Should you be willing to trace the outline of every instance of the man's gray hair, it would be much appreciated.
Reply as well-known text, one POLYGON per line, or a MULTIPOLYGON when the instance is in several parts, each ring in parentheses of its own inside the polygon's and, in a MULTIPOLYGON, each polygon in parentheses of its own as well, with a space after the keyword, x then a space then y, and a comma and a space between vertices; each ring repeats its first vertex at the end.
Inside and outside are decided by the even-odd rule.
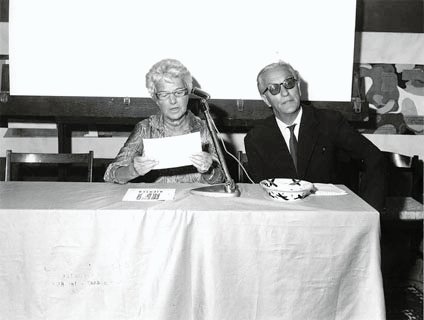
POLYGON ((265 87, 262 82, 262 76, 266 71, 279 67, 284 67, 288 69, 292 74, 295 78, 297 80, 299 80, 299 75, 298 71, 293 68, 290 64, 280 60, 280 61, 273 63, 270 64, 266 66, 258 73, 257 78, 257 85, 258 91, 259 91, 261 95, 263 91, 265 88, 263 87, 265 87))
POLYGON ((181 79, 184 83, 187 89, 191 92, 193 84, 193 80, 191 75, 187 68, 179 61, 175 59, 164 59, 154 64, 146 75, 146 86, 152 98, 155 99, 156 87, 157 83, 163 79, 181 79))

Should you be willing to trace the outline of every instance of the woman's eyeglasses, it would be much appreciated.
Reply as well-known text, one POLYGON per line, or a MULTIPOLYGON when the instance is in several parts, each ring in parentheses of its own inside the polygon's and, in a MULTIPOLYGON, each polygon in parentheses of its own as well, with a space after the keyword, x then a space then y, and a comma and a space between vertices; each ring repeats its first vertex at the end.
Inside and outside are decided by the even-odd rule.
POLYGON ((179 88, 181 89, 177 89, 171 92, 165 91, 160 91, 156 93, 155 92, 156 97, 160 100, 164 100, 168 98, 171 94, 175 96, 176 97, 182 97, 187 95, 188 93, 188 89, 186 88, 179 88))
POLYGON ((268 91, 273 95, 275 95, 279 94, 281 90, 281 86, 283 86, 286 90, 291 89, 295 87, 297 81, 298 80, 293 77, 292 77, 285 79, 282 83, 278 84, 277 83, 273 84, 269 84, 266 89, 261 93, 264 94, 268 91))

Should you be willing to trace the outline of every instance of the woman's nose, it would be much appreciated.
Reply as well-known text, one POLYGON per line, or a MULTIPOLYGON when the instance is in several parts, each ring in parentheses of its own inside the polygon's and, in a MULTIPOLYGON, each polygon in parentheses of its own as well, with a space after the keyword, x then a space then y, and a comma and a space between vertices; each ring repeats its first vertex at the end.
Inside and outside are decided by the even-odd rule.
POLYGON ((176 102, 176 98, 174 94, 172 92, 169 96, 169 101, 171 104, 175 104, 176 102))

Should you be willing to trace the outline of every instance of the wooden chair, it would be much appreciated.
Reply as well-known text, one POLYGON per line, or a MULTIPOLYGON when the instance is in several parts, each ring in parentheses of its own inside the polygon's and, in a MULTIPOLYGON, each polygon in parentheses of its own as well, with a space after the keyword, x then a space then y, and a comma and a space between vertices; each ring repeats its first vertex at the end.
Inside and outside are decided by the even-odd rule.
POLYGON ((383 277, 410 284, 422 282, 422 254, 423 220, 424 216, 422 200, 423 190, 423 171, 422 162, 416 155, 410 156, 389 152, 382 152, 385 156, 387 169, 386 174, 387 183, 386 190, 387 194, 385 204, 385 208, 381 214, 381 245, 382 267, 383 277), (421 269, 417 268, 421 263, 421 269))
POLYGON ((7 150, 6 153, 5 176, 5 181, 11 181, 11 169, 12 163, 43 164, 86 164, 88 169, 87 180, 88 182, 92 182, 93 172, 93 163, 94 155, 92 150, 87 153, 79 154, 57 153, 58 154, 50 153, 15 153, 11 150, 7 150))
POLYGON ((396 153, 388 152, 383 152, 387 161, 387 193, 385 218, 407 220, 422 220, 424 215, 423 210, 422 200, 423 189, 422 191, 423 177, 422 163, 416 155, 412 157, 396 153))

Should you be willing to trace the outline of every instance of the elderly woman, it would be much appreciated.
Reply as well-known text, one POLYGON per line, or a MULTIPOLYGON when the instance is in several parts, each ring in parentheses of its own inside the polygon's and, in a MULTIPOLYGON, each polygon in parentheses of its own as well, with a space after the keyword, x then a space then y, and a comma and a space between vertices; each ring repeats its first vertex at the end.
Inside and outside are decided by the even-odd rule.
POLYGON ((221 183, 225 177, 218 162, 213 160, 218 158, 206 123, 194 115, 187 107, 189 97, 192 87, 192 76, 185 66, 175 59, 164 59, 155 64, 146 75, 146 86, 153 100, 159 107, 159 113, 138 123, 113 162, 108 167, 104 176, 105 181, 123 184, 138 177, 143 176, 142 181, 166 183, 179 182, 198 182, 210 184, 221 183), (191 166, 158 170, 153 170, 158 163, 156 160, 148 159, 143 156, 143 139, 168 137, 186 134, 200 131, 203 151, 191 156, 191 166))

